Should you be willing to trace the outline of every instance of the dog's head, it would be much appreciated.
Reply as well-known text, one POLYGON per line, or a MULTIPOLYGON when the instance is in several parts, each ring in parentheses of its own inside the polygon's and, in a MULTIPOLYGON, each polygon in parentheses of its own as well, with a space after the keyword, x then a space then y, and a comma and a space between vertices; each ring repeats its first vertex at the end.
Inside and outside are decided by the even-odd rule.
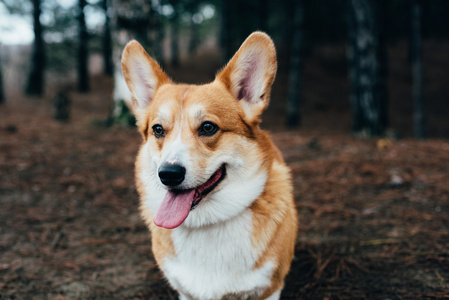
POLYGON ((139 129, 144 139, 136 165, 139 188, 145 204, 153 214, 155 225, 167 228, 174 228, 180 226, 196 227, 219 222, 233 217, 249 206, 262 192, 266 181, 269 165, 272 159, 270 141, 259 128, 260 116, 268 105, 271 86, 276 72, 276 57, 274 44, 265 33, 257 32, 250 35, 227 65, 211 84, 197 85, 174 84, 154 60, 149 56, 138 42, 132 41, 125 48, 122 60, 123 75, 133 96, 133 108, 139 129))

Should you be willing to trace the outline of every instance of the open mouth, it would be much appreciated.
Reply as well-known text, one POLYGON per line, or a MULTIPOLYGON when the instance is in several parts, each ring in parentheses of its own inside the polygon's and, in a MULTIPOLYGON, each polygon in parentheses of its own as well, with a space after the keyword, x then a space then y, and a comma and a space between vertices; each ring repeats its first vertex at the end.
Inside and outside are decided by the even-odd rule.
POLYGON ((205 196, 213 190, 224 178, 226 174, 226 170, 225 165, 222 165, 210 178, 209 180, 195 189, 195 192, 190 210, 192 210, 198 206, 198 205, 204 197, 205 196))
POLYGON ((182 224, 187 217, 190 211, 196 208, 204 197, 217 187, 220 182, 226 177, 226 170, 225 165, 222 165, 207 181, 194 189, 178 190, 174 189, 168 190, 159 208, 154 216, 154 222, 157 226, 169 229, 175 228, 182 224))

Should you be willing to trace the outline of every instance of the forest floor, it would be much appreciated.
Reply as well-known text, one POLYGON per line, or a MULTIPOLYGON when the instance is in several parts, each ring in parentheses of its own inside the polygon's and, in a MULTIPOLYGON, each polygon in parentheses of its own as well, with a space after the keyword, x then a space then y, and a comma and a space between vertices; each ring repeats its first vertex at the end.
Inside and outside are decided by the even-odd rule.
MULTIPOLYGON (((410 118, 396 108, 409 107, 404 96, 395 98, 392 110, 392 123, 404 138, 358 139, 349 135, 350 114, 347 99, 347 81, 340 69, 344 67, 344 50, 321 49, 305 66, 305 97, 303 126, 297 130, 283 129, 283 104, 280 100, 286 92, 282 87, 286 77, 281 68, 273 94, 272 106, 264 116, 265 123, 292 170, 300 225, 294 260, 281 299, 428 299, 449 298, 449 141, 443 138, 418 141, 408 138, 410 118), (323 65, 327 56, 338 57, 323 65)), ((103 122, 108 114, 112 81, 103 77, 93 77, 91 94, 71 92, 72 106, 70 122, 61 123, 52 119, 51 96, 40 99, 19 97, 0 106, 0 299, 177 299, 176 293, 168 287, 157 267, 151 252, 150 235, 139 216, 137 195, 133 177, 133 164, 141 139, 136 129, 117 126, 105 127, 103 122)), ((218 63, 212 58, 205 70, 186 64, 179 70, 167 70, 175 79, 188 81, 193 71, 201 72, 194 82, 204 82, 211 79, 218 63)), ((447 123, 435 121, 441 111, 437 105, 433 121, 435 135, 443 136, 449 132, 447 123)), ((410 79, 396 80, 392 95, 404 93, 410 79)))

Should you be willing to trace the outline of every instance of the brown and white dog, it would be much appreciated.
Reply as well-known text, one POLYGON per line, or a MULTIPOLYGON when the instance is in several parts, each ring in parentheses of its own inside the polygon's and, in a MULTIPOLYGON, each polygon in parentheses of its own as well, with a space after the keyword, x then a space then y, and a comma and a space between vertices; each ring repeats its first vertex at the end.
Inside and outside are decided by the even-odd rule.
POLYGON ((125 48, 122 60, 123 75, 133 96, 133 108, 143 140, 136 163, 136 179, 141 201, 141 213, 151 232, 153 253, 159 266, 172 287, 180 293, 180 299, 278 299, 293 256, 297 232, 297 214, 293 198, 290 173, 280 153, 267 134, 259 126, 261 115, 269 103, 270 91, 277 68, 275 48, 271 39, 264 33, 256 32, 250 35, 227 65, 216 77, 212 83, 201 85, 175 84, 137 42, 132 40, 125 48))

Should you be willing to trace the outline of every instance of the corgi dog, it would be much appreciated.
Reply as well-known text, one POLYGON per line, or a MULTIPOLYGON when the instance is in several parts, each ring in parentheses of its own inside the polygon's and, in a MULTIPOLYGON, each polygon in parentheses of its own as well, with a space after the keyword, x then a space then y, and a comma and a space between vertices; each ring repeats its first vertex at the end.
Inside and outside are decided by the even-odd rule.
POLYGON ((136 40, 128 43, 123 52, 122 65, 124 77, 133 97, 133 109, 143 141, 135 165, 136 182, 141 202, 141 214, 151 233, 152 249, 158 265, 171 286, 178 292, 181 299, 279 299, 293 256, 298 224, 290 172, 281 155, 267 133, 259 127, 261 115, 269 103, 270 92, 277 68, 275 47, 269 36, 261 32, 255 32, 249 36, 226 66, 217 75, 213 82, 202 85, 177 84, 172 81, 136 40))

